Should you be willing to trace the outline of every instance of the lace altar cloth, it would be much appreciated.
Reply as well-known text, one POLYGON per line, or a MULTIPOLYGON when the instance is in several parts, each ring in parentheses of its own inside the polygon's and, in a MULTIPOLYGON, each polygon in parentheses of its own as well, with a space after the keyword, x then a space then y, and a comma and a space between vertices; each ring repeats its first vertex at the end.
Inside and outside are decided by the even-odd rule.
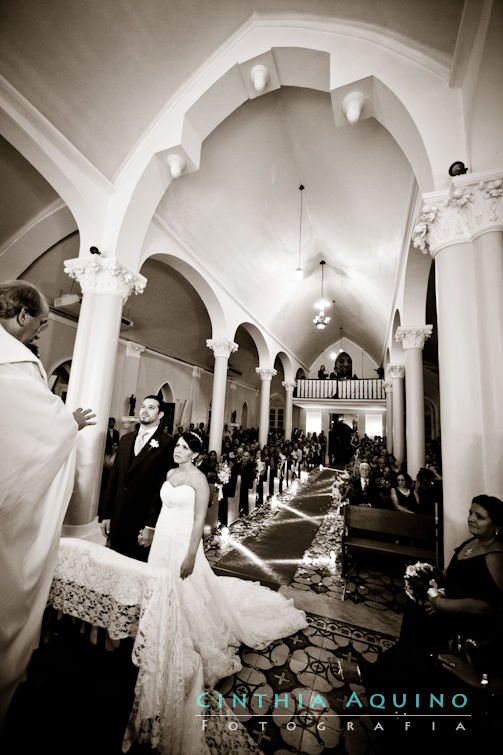
POLYGON ((134 741, 146 743, 163 755, 221 755, 235 753, 237 745, 239 753, 261 753, 242 725, 230 737, 227 724, 230 719, 216 715, 216 693, 211 689, 208 700, 210 707, 204 736, 200 709, 197 704, 197 697, 204 690, 202 662, 183 629, 183 617, 172 574, 167 569, 156 568, 117 553, 101 545, 76 538, 61 538, 57 564, 48 601, 54 608, 89 623, 106 629, 113 640, 136 636, 132 657, 133 661, 139 668, 133 705, 123 742, 123 751, 127 752, 134 741))

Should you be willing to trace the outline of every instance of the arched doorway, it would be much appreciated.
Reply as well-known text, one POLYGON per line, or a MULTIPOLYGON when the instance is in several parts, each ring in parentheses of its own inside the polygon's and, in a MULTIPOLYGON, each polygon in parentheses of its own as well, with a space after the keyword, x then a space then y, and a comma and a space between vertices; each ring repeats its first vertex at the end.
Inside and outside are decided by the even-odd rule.
POLYGON ((171 436, 173 433, 174 420, 175 410, 175 404, 172 390, 169 383, 165 382, 159 389, 158 394, 161 398, 164 404, 164 415, 163 424, 171 436))
POLYGON ((247 429, 248 425, 248 406, 246 400, 243 404, 242 408, 241 417, 241 425, 243 429, 247 429))
POLYGON ((67 360, 54 369, 48 380, 49 386, 52 392, 60 397, 64 403, 66 399, 70 374, 71 370, 72 360, 67 360))

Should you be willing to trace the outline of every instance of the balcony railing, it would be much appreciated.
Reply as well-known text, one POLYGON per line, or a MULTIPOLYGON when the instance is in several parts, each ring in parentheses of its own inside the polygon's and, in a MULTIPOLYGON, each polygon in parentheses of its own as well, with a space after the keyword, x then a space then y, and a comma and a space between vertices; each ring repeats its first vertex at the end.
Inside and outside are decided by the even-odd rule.
POLYGON ((297 382, 297 390, 296 394, 297 398, 318 399, 359 400, 382 400, 386 398, 384 384, 384 380, 380 379, 355 379, 337 380, 299 379, 297 382))

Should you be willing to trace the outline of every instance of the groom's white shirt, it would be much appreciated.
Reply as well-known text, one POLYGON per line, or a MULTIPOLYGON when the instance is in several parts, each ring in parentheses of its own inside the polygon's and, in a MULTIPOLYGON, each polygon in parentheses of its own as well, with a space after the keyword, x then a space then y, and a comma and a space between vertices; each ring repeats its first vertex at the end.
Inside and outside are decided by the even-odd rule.
POLYGON ((38 643, 42 617, 53 575, 62 523, 73 487, 75 463, 75 446, 78 428, 71 412, 48 388, 46 375, 41 363, 33 353, 0 325, 0 648, 0 723, 19 682, 23 678, 33 650, 38 643))

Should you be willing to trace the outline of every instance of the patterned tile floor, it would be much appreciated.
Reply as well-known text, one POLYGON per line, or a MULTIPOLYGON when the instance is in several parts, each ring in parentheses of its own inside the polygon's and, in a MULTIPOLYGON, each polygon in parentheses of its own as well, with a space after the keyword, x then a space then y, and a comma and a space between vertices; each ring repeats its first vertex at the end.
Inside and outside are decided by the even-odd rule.
MULTIPOLYGON (((402 568, 396 562, 375 564, 352 564, 346 581, 341 577, 341 551, 342 517, 339 512, 339 504, 334 501, 311 544, 300 562, 290 587, 318 599, 320 614, 308 613, 309 627, 259 652, 243 647, 240 653, 243 665, 240 672, 222 681, 218 688, 227 703, 236 712, 265 755, 286 755, 290 753, 353 755, 371 755, 375 753, 375 736, 367 720, 363 717, 349 715, 345 706, 352 692, 356 692, 365 704, 365 692, 361 679, 361 669, 375 661, 381 652, 392 646, 396 640, 389 634, 353 625, 322 615, 327 603, 336 602, 340 613, 343 600, 365 605, 376 617, 375 627, 382 626, 381 615, 389 611, 399 615, 403 608, 403 593, 402 568), (279 695, 278 706, 274 705, 275 695, 279 695)), ((241 521, 236 536, 240 539, 266 525, 285 498, 285 493, 272 502, 268 502, 246 522, 241 521)), ((235 533, 231 533, 231 541, 226 538, 221 547, 218 535, 206 547, 208 558, 217 564, 221 552, 227 553, 235 533)))
POLYGON ((266 649, 260 652, 244 648, 240 651, 243 667, 237 674, 222 681, 218 688, 229 706, 237 712, 241 721, 266 755, 285 755, 289 753, 329 753, 364 755, 372 753, 374 736, 364 719, 348 713, 347 702, 352 692, 356 692, 361 701, 365 702, 365 693, 361 681, 360 669, 366 664, 373 663, 381 652, 394 644, 393 638, 318 616, 308 615, 309 626, 292 636, 274 643, 266 649), (352 730, 348 730, 348 721, 352 721, 352 730), (279 698, 275 706, 275 694, 279 698))

